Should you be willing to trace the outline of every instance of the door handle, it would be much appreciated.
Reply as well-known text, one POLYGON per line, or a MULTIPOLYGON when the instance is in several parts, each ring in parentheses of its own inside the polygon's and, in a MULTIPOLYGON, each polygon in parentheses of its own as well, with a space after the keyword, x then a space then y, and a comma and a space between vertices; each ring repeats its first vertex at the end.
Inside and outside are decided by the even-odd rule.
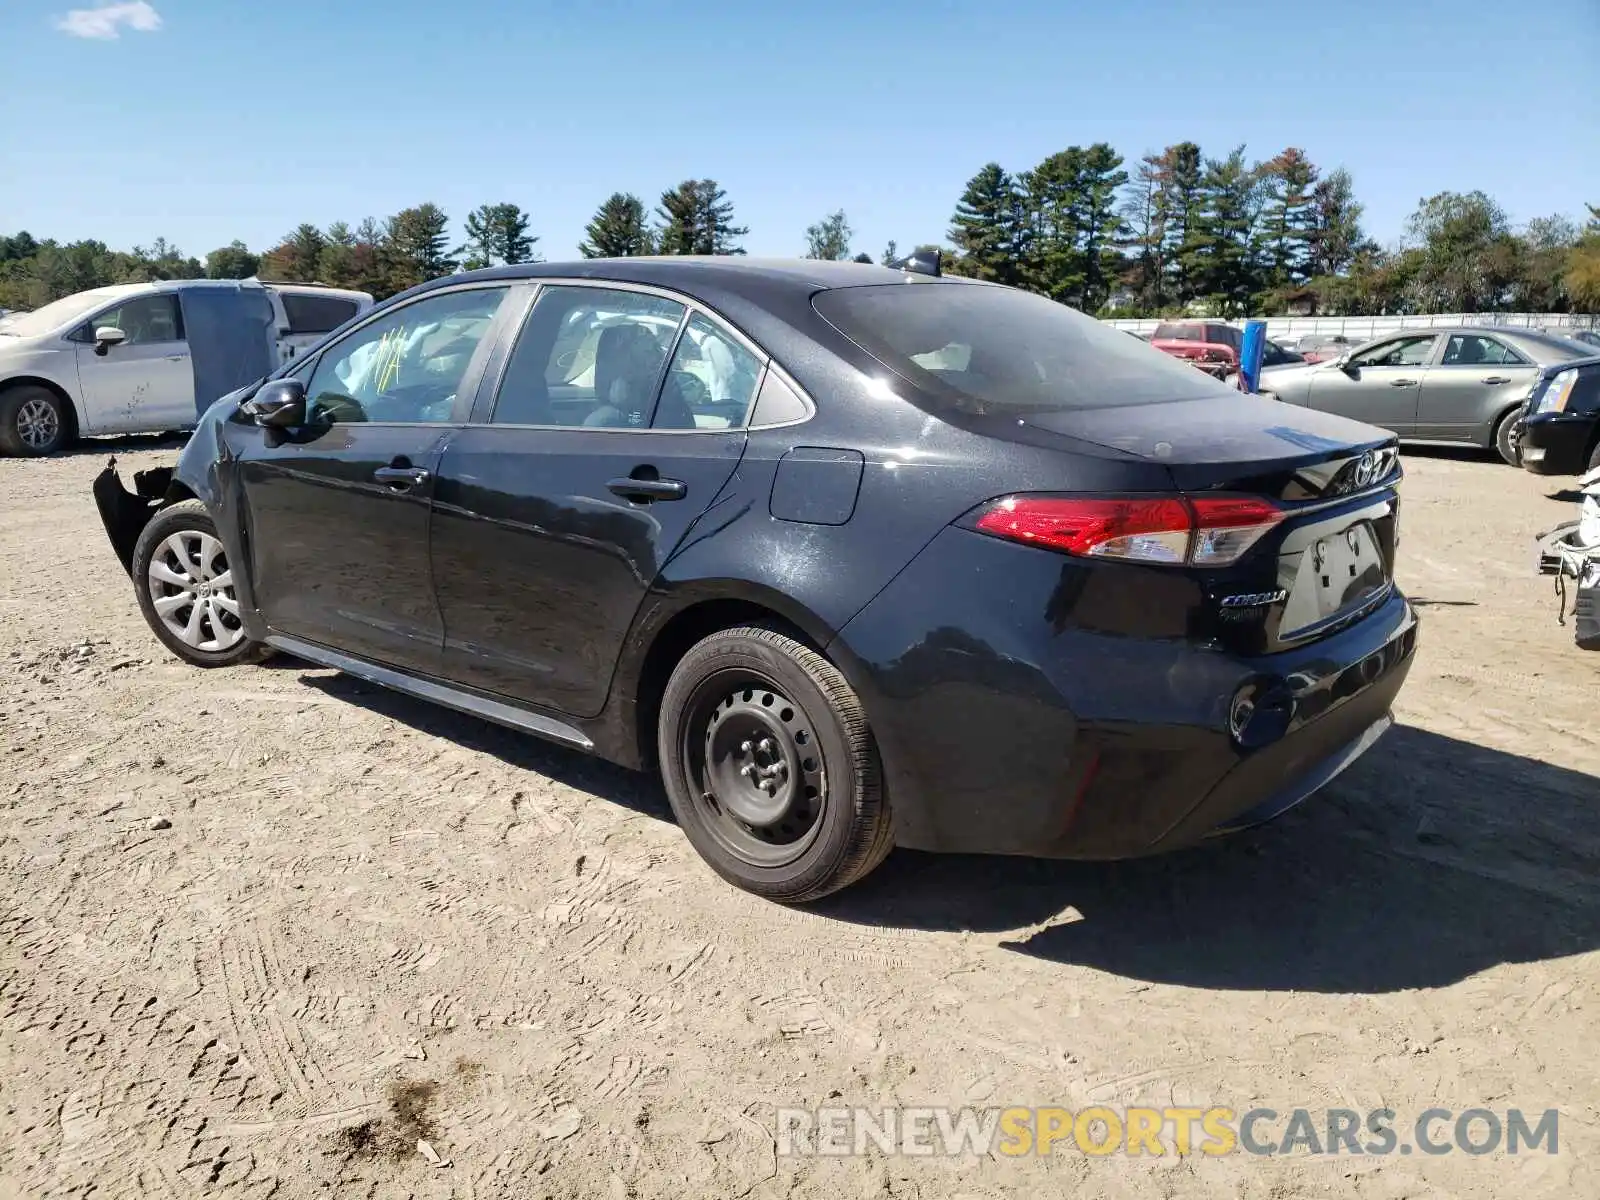
POLYGON ((1492 376, 1482 378, 1481 382, 1486 385, 1500 385, 1512 382, 1508 377, 1492 376))
POLYGON ((640 502, 683 499, 687 491, 684 481, 670 479, 655 479, 623 477, 610 480, 606 485, 613 493, 640 502))
POLYGON ((374 471, 373 478, 392 487, 409 488, 425 483, 430 477, 430 473, 423 468, 383 467, 374 471))
POLYGON ((1418 381, 1411 379, 1396 379, 1390 381, 1390 387, 1404 387, 1415 386, 1418 381))

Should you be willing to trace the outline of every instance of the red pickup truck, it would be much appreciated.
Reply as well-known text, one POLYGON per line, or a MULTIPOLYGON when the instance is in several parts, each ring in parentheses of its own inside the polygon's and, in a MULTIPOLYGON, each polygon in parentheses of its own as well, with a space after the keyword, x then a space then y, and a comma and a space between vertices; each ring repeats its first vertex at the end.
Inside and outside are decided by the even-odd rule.
POLYGON ((1162 322, 1151 337, 1152 346, 1175 357, 1183 359, 1209 373, 1221 378, 1237 370, 1242 337, 1241 330, 1222 322, 1206 321, 1162 322))

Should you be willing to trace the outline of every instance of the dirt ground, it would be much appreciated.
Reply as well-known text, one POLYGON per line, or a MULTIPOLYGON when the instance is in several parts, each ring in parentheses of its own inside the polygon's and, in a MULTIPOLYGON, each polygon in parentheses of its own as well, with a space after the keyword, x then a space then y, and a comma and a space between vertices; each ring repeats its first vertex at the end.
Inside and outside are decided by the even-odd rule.
POLYGON ((1600 1195, 1600 739, 1593 719, 1600 664, 1556 624, 1550 581, 1532 574, 1532 535, 1575 512, 1560 486, 1467 454, 1408 454, 1399 579, 1424 612, 1421 649, 1388 738, 1326 792, 1270 827, 1179 856, 1106 866, 897 854, 866 884, 802 912, 761 902, 716 881, 680 837, 652 780, 293 661, 213 673, 183 668, 149 634, 97 521, 88 485, 114 447, 127 470, 173 461, 176 443, 134 439, 45 461, 0 460, 0 1197, 18 1196, 709 1197, 1515 1197, 1600 1195), (825 1105, 1123 1105, 1394 1109, 1401 1129, 1428 1107, 1560 1110, 1559 1153, 1363 1157, 947 1157, 778 1158, 772 1136, 776 1107, 825 1105))

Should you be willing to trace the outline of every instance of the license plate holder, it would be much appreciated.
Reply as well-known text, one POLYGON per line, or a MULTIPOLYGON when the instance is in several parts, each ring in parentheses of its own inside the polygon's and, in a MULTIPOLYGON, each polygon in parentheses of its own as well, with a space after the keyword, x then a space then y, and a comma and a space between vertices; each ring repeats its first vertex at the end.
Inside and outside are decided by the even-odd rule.
POLYGON ((1295 634, 1336 616, 1385 588, 1390 581, 1378 541, 1370 521, 1359 520, 1341 530, 1321 536, 1304 550, 1284 611, 1282 631, 1285 636, 1295 634))

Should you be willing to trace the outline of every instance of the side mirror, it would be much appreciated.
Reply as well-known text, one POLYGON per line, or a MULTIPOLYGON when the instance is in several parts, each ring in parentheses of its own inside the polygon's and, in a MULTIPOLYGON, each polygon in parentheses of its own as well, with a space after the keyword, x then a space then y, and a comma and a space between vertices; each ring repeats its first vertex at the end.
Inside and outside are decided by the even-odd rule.
POLYGON ((94 333, 95 345, 95 353, 99 356, 105 356, 111 346, 122 344, 126 339, 126 332, 113 326, 103 326, 95 329, 94 333))
POLYGON ((274 428, 293 428, 305 425, 307 411, 304 385, 296 379, 282 379, 267 382, 248 400, 241 405, 241 410, 259 426, 274 428))

